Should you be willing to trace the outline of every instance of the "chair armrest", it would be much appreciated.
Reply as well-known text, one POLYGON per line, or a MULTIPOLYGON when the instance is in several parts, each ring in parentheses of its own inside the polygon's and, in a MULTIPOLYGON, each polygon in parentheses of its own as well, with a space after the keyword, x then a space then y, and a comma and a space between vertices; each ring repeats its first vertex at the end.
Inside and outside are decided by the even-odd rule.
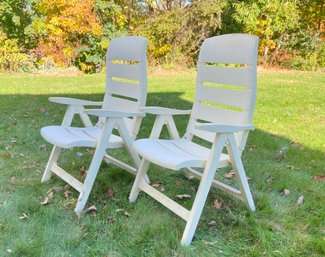
POLYGON ((102 117, 118 118, 131 117, 137 116, 144 117, 146 114, 143 112, 124 112, 112 110, 98 109, 86 109, 85 112, 91 115, 102 117))
POLYGON ((89 101, 85 100, 72 98, 60 97, 49 97, 49 101, 51 102, 68 105, 83 106, 102 106, 102 102, 89 101))
POLYGON ((140 108, 140 110, 145 112, 149 114, 160 115, 179 115, 190 114, 192 110, 183 110, 167 108, 163 107, 149 106, 148 107, 144 107, 140 108))
POLYGON ((206 131, 217 133, 233 133, 245 130, 254 130, 255 128, 252 124, 240 125, 232 125, 213 123, 209 123, 205 124, 199 124, 195 125, 195 128, 206 131))

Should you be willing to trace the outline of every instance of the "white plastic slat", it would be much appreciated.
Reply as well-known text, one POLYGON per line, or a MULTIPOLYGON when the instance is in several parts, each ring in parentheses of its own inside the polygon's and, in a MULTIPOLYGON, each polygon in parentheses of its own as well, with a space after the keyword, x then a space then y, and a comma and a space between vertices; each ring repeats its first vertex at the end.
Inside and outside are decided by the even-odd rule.
POLYGON ((102 108, 114 111, 114 110, 124 112, 130 112, 131 109, 134 113, 135 112, 139 111, 140 105, 139 107, 139 102, 135 101, 133 101, 117 97, 108 95, 107 97, 107 101, 106 98, 102 108))
POLYGON ((202 44, 199 56, 199 63, 206 62, 224 63, 233 64, 249 64, 256 65, 257 59, 258 37, 253 35, 241 34, 230 34, 220 36, 208 38, 202 44))
POLYGON ((196 101, 204 101, 226 105, 240 108, 244 110, 248 110, 249 106, 250 107, 252 91, 250 90, 236 90, 224 88, 219 88, 212 86, 205 86, 199 85, 197 89, 196 101))
POLYGON ((205 131, 197 129, 193 127, 192 127, 190 132, 191 134, 203 139, 209 142, 213 143, 215 137, 215 133, 205 131))
POLYGON ((247 118, 247 112, 243 111, 243 112, 234 111, 232 110, 215 107, 197 103, 196 105, 197 111, 195 114, 195 118, 211 122, 219 123, 224 124, 242 124, 246 122, 247 118))
POLYGON ((253 87, 255 82, 254 83, 255 77, 253 71, 254 67, 250 66, 239 68, 229 67, 208 66, 202 63, 198 65, 198 82, 201 83, 206 82, 222 84, 237 86, 253 87))
POLYGON ((140 81, 142 78, 142 74, 141 65, 139 64, 126 64, 114 63, 110 63, 109 66, 107 73, 108 77, 111 78, 122 78, 131 80, 135 80, 140 81))
POLYGON ((115 80, 109 79, 109 82, 110 86, 108 90, 109 93, 114 94, 125 96, 136 99, 139 99, 141 96, 141 90, 140 86, 136 84, 132 84, 115 80))

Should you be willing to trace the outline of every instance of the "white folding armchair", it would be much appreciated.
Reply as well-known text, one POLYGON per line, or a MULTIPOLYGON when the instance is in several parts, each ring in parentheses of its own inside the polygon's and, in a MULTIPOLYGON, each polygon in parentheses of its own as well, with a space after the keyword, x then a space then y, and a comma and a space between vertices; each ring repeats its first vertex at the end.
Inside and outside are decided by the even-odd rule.
POLYGON ((182 114, 186 112, 157 107, 145 109, 146 111, 157 115, 151 138, 138 140, 133 143, 133 148, 139 155, 143 157, 129 198, 131 202, 136 200, 138 193, 142 190, 178 215, 187 222, 181 241, 182 245, 190 245, 202 212, 207 196, 212 185, 227 192, 245 202, 253 212, 255 207, 241 159, 241 154, 245 146, 249 130, 253 129, 252 120, 256 94, 256 74, 258 37, 245 34, 229 34, 206 39, 203 43, 199 55, 197 70, 197 82, 195 99, 186 132, 183 138, 179 138, 172 116, 176 114, 182 114), (148 184, 144 179, 150 162, 174 170, 185 168, 194 176, 201 180, 191 210, 188 210, 148 184), (217 169, 230 165, 235 171, 239 189, 234 188, 214 179, 217 169), (158 139, 161 128, 165 123, 173 139, 169 140, 158 139), (195 136, 212 143, 212 147, 208 148, 192 141, 195 136), (222 153, 225 146, 228 153, 222 153), (199 172, 197 168, 202 168, 203 172, 199 172))
POLYGON ((130 36, 126 36, 111 40, 107 53, 106 60, 106 90, 103 103, 101 103, 77 99, 53 97, 49 99, 50 101, 67 105, 68 106, 61 126, 49 126, 41 128, 41 134, 45 140, 54 145, 52 152, 42 178, 42 182, 48 180, 53 172, 54 173, 80 192, 75 211, 79 214, 83 211, 99 169, 102 160, 113 163, 120 167, 125 169, 130 172, 135 174, 140 161, 140 157, 131 150, 131 145, 136 137, 139 130, 142 117, 146 115, 139 109, 145 106, 147 91, 146 52, 147 41, 144 37, 130 36), (62 149, 68 149, 73 147, 94 147, 95 151, 85 179, 83 183, 78 180, 59 166, 57 161, 62 149), (129 153, 135 167, 116 159, 107 154, 106 150, 113 148, 120 148, 125 146, 129 153), (80 128, 76 127, 70 127, 73 118, 75 114, 79 115, 85 126, 80 128), (94 115, 98 117, 98 123, 93 127, 88 115, 94 115), (99 109, 85 109, 84 106, 93 106, 95 105, 103 106, 99 109), (118 130, 118 135, 112 134, 113 129, 118 130))

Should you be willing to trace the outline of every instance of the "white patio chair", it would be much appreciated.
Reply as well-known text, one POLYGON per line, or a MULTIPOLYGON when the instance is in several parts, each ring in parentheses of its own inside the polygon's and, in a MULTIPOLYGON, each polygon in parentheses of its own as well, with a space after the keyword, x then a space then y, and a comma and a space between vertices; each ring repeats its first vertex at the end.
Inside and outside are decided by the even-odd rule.
POLYGON ((229 34, 206 39, 203 43, 199 55, 197 70, 197 81, 195 98, 190 118, 185 135, 179 139, 172 115, 183 114, 187 112, 156 107, 151 108, 147 107, 146 112, 157 115, 150 139, 139 139, 133 143, 133 150, 143 157, 129 197, 130 202, 134 202, 141 190, 149 195, 171 210, 187 222, 181 241, 182 245, 190 245, 202 212, 207 196, 212 185, 227 192, 245 202, 253 212, 255 207, 241 159, 241 154, 245 146, 249 131, 253 129, 252 120, 256 94, 256 74, 258 37, 245 34, 229 34), (201 179, 191 210, 188 210, 148 184, 144 179, 150 162, 174 170, 179 170, 186 167, 192 175, 201 179), (232 166, 236 174, 239 190, 214 179, 217 169, 228 165, 232 166), (161 129, 165 123, 173 139, 169 140, 158 139, 161 129), (212 143, 212 147, 208 148, 194 142, 192 137, 197 137, 212 143), (196 168, 203 168, 203 173, 199 172, 196 168), (225 146, 228 153, 222 153, 225 146))
POLYGON ((131 144, 136 137, 139 130, 142 117, 146 115, 139 109, 145 105, 147 92, 146 51, 147 42, 146 38, 134 36, 126 36, 111 40, 107 53, 106 60, 106 90, 103 102, 86 101, 77 99, 52 97, 49 100, 56 103, 65 104, 68 106, 61 126, 48 126, 41 129, 41 134, 45 140, 54 145, 52 152, 42 178, 42 182, 47 181, 53 172, 74 188, 80 193, 75 210, 77 214, 81 214, 83 210, 88 198, 102 161, 110 162, 134 174, 138 169, 107 154, 106 149, 126 147, 135 166, 138 167, 140 160, 139 156, 131 150, 131 144), (84 184, 58 166, 57 161, 63 147, 66 149, 73 147, 96 147, 84 184), (81 128, 74 127, 70 127, 74 114, 78 114, 85 126, 81 128), (99 117, 97 124, 93 127, 88 115, 94 115, 99 117), (95 106, 102 106, 102 109, 85 109, 84 106, 95 106), (119 135, 112 134, 113 129, 119 130, 119 135))

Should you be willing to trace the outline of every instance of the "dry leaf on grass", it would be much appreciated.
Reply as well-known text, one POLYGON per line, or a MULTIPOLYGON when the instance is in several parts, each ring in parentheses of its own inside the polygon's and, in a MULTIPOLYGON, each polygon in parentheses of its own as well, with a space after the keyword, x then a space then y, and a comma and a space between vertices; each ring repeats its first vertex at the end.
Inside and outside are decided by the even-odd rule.
POLYGON ((163 188, 162 186, 160 189, 161 192, 164 192, 165 190, 164 186, 163 188))
POLYGON ((285 189, 284 188, 283 195, 285 196, 289 196, 291 192, 289 191, 291 190, 285 189))
POLYGON ((180 199, 184 199, 191 198, 191 196, 187 194, 180 194, 175 196, 180 199))
POLYGON ((285 154, 284 149, 283 151, 282 149, 278 151, 275 155, 275 159, 280 162, 285 158, 285 154))
POLYGON ((160 186, 161 184, 158 182, 153 182, 155 183, 151 183, 151 186, 156 188, 160 186))
POLYGON ((18 219, 25 220, 29 217, 24 213, 23 212, 22 216, 18 217, 20 218, 18 219))
POLYGON ((82 166, 79 171, 81 176, 84 176, 86 173, 87 172, 84 166, 82 166))
POLYGON ((119 213, 123 214, 125 216, 130 217, 130 214, 126 211, 123 209, 117 209, 116 212, 119 213))
POLYGON ((8 158, 12 158, 13 156, 9 153, 5 153, 4 152, 3 157, 8 158))
POLYGON ((317 175, 313 177, 316 181, 317 180, 325 179, 325 175, 317 175))
POLYGON ((296 203, 298 206, 302 205, 304 202, 304 197, 302 194, 298 199, 296 203))
POLYGON ((85 213, 96 213, 97 211, 97 209, 95 205, 93 205, 89 207, 84 210, 85 213))
POLYGON ((216 226, 217 224, 217 222, 213 220, 209 222, 208 225, 211 226, 216 226))
POLYGON ((107 194, 110 198, 111 197, 114 195, 114 192, 112 188, 108 190, 107 194))
POLYGON ((93 155, 94 155, 95 151, 92 149, 86 149, 87 152, 93 155))
POLYGON ((215 199, 214 202, 214 206, 216 209, 220 209, 222 205, 223 201, 219 199, 215 199))
POLYGON ((84 154, 80 152, 78 152, 77 151, 76 156, 79 158, 83 157, 84 154))
POLYGON ((229 172, 224 174, 224 177, 228 179, 230 179, 236 176, 236 173, 232 170, 229 172))

